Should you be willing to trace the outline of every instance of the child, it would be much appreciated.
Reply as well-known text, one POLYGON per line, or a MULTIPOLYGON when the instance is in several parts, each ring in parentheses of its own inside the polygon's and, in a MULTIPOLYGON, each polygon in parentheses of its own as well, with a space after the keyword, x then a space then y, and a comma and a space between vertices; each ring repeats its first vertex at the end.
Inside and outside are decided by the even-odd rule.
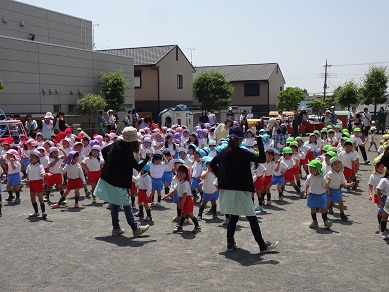
POLYGON ((172 179, 172 181, 169 189, 170 191, 168 194, 163 197, 163 199, 165 199, 169 197, 172 197, 173 201, 177 206, 177 215, 173 217, 173 221, 178 221, 181 216, 181 210, 178 206, 179 204, 179 200, 178 195, 176 189, 177 184, 179 180, 178 179, 177 173, 178 167, 182 164, 186 164, 184 160, 180 159, 175 159, 173 162, 173 171, 175 174, 172 179))
POLYGON ((371 129, 370 144, 368 150, 369 152, 370 150, 370 148, 374 145, 376 151, 377 151, 376 138, 376 127, 372 126, 371 129))
POLYGON ((285 187, 286 182, 290 182, 291 186, 293 186, 296 192, 300 195, 301 195, 301 191, 300 187, 296 185, 295 178, 295 167, 296 163, 295 159, 292 158, 293 150, 289 147, 284 147, 283 150, 283 159, 282 161, 287 165, 287 169, 284 174, 284 178, 285 180, 283 186, 283 190, 285 187))
POLYGON ((328 220, 327 213, 327 209, 325 191, 328 188, 329 182, 327 184, 322 172, 322 163, 318 160, 312 160, 308 165, 310 174, 307 178, 305 185, 305 189, 304 198, 308 197, 307 201, 307 205, 310 209, 313 222, 308 226, 311 228, 318 228, 316 209, 318 207, 323 219, 324 225, 328 230, 332 226, 332 222, 328 220))
POLYGON ((161 203, 161 192, 163 188, 163 179, 162 179, 164 172, 166 168, 164 163, 162 162, 163 158, 163 157, 160 153, 160 151, 156 151, 152 157, 152 161, 150 167, 150 174, 152 181, 152 198, 151 207, 159 207, 161 203), (158 198, 157 203, 154 203, 154 197, 156 190, 157 192, 158 198))
POLYGON ((20 193, 19 186, 21 183, 20 172, 21 170, 20 157, 17 151, 13 149, 11 149, 6 152, 6 160, 8 172, 7 191, 9 195, 9 196, 6 200, 11 202, 14 198, 15 199, 14 204, 20 204, 21 200, 20 199, 20 193), (16 195, 16 199, 12 194, 12 190, 14 191, 16 195))
POLYGON ((39 215, 38 209, 38 205, 36 201, 36 195, 39 201, 42 213, 42 219, 48 218, 45 210, 45 204, 43 200, 44 184, 43 178, 49 175, 45 172, 44 168, 40 163, 40 159, 41 153, 37 150, 31 150, 29 159, 30 163, 26 171, 30 187, 30 196, 32 205, 34 209, 34 213, 30 214, 29 217, 38 217, 39 215))
POLYGON ((292 157, 292 158, 295 162, 294 171, 294 173, 296 184, 299 188, 301 188, 300 175, 300 170, 301 166, 300 165, 300 161, 305 158, 305 155, 303 151, 299 150, 298 142, 296 141, 294 141, 290 143, 290 147, 291 147, 293 152, 292 157))
MULTIPOLYGON (((332 208, 332 203, 339 203, 340 216, 343 221, 347 221, 348 219, 344 212, 344 203, 342 197, 342 192, 341 187, 349 187, 354 185, 354 182, 348 183, 346 181, 343 172, 341 171, 342 165, 341 161, 338 156, 333 156, 330 160, 331 169, 326 175, 328 183, 328 186, 326 191, 327 209, 331 214, 333 213, 332 208)), ((327 156, 335 153, 331 151, 327 152, 327 156)))
POLYGON ((147 216, 144 220, 144 221, 149 222, 147 221, 152 221, 151 210, 149 205, 152 201, 152 180, 149 174, 150 167, 150 163, 147 163, 142 169, 139 174, 137 178, 138 196, 138 201, 139 211, 133 215, 136 217, 143 217, 144 215, 144 209, 146 210, 147 216))
POLYGON ((374 159, 373 164, 373 168, 374 166, 373 172, 369 178, 368 187, 369 200, 372 200, 374 197, 374 202, 378 207, 377 220, 378 218, 378 229, 381 230, 381 226, 382 212, 379 207, 379 201, 377 195, 377 187, 381 179, 383 178, 385 169, 384 165, 381 161, 381 157, 378 157, 374 159))
POLYGON ((210 152, 209 152, 208 156, 212 158, 216 156, 217 154, 215 147, 216 149, 216 141, 212 140, 210 140, 209 143, 210 152))
POLYGON ((256 140, 255 136, 255 132, 251 129, 248 129, 246 133, 246 138, 244 140, 246 146, 249 151, 252 152, 254 151, 254 143, 256 140))
MULTIPOLYGON (((316 154, 320 152, 320 149, 317 143, 317 136, 313 133, 312 132, 309 136, 309 141, 305 142, 304 145, 307 145, 305 146, 309 147, 309 152, 308 150, 307 155, 308 161, 312 161, 317 155, 316 154)), ((308 171, 308 166, 307 169, 308 171)))
POLYGON ((275 149, 275 160, 277 163, 277 167, 274 171, 272 177, 271 185, 277 185, 277 189, 279 196, 279 201, 283 201, 284 196, 283 195, 284 175, 288 167, 280 158, 279 154, 278 154, 275 149))
POLYGON ((387 205, 384 209, 387 199, 387 197, 389 193, 389 173, 388 169, 386 169, 384 177, 381 179, 377 186, 377 194, 379 209, 381 211, 382 215, 380 226, 380 232, 379 234, 382 240, 389 240, 389 236, 386 231, 388 216, 389 215, 388 211, 388 207, 387 205))
POLYGON ((140 148, 140 157, 141 159, 145 159, 146 155, 146 152, 149 151, 152 153, 153 153, 153 147, 151 147, 152 143, 151 142, 151 138, 149 137, 144 137, 143 142, 140 148))
POLYGON ((46 178, 46 182, 47 186, 46 192, 44 200, 45 202, 49 202, 50 200, 50 192, 53 186, 56 186, 60 192, 61 196, 63 196, 64 192, 62 182, 63 179, 62 174, 62 163, 64 158, 65 160, 66 156, 65 155, 61 156, 59 156, 59 149, 56 147, 51 147, 49 150, 49 173, 51 173, 51 175, 46 178))
POLYGON ((211 201, 211 206, 212 204, 211 211, 212 209, 213 218, 217 218, 217 211, 216 213, 217 204, 216 202, 218 198, 218 191, 215 185, 216 177, 212 171, 210 165, 209 167, 209 162, 213 159, 209 157, 205 157, 201 159, 204 161, 205 170, 201 173, 202 185, 203 189, 202 200, 197 218, 199 221, 202 220, 203 212, 208 201, 211 201))
POLYGON ((198 196, 198 191, 201 195, 202 191, 202 187, 200 185, 200 179, 202 171, 202 164, 201 160, 200 149, 196 148, 193 155, 194 160, 191 169, 191 174, 192 178, 190 183, 192 195, 195 201, 197 200, 198 196))
POLYGON ((350 138, 352 139, 355 145, 355 150, 358 151, 358 147, 361 151, 362 155, 365 164, 369 164, 371 162, 367 160, 367 157, 365 147, 366 142, 367 144, 368 138, 365 139, 365 141, 361 141, 363 140, 360 138, 361 129, 359 128, 355 128, 353 134, 350 138))
POLYGON ((350 139, 346 139, 344 143, 344 149, 339 155, 339 157, 341 161, 344 168, 343 172, 346 180, 347 182, 351 182, 351 180, 353 177, 357 167, 356 164, 356 155, 354 151, 353 150, 353 143, 350 139))
MULTIPOLYGON (((187 214, 192 220, 195 226, 193 230, 194 233, 200 232, 201 228, 197 219, 193 214, 194 204, 193 198, 190 196, 191 192, 189 182, 190 180, 189 167, 184 165, 179 165, 177 174, 178 182, 176 188, 179 198, 179 205, 178 205, 181 210, 181 216, 179 222, 175 228, 174 227, 173 233, 177 233, 183 231, 182 227, 184 223, 187 214)), ((167 195, 163 197, 167 197, 167 195)))
POLYGON ((59 200, 57 204, 50 205, 53 209, 60 208, 61 203, 65 200, 67 195, 69 194, 71 190, 75 190, 75 201, 74 208, 80 208, 78 203, 80 194, 79 191, 81 188, 86 187, 86 182, 85 177, 80 164, 78 163, 79 159, 79 153, 75 151, 71 151, 67 156, 66 166, 63 169, 63 173, 67 173, 68 180, 66 190, 59 200))
POLYGON ((169 186, 171 185, 173 174, 173 161, 171 153, 171 150, 168 148, 163 151, 163 155, 164 155, 166 159, 165 168, 162 179, 164 184, 164 189, 165 195, 169 193, 169 186))
POLYGON ((300 161, 300 167, 301 165, 306 173, 306 177, 309 174, 307 165, 309 161, 307 156, 308 152, 310 149, 310 147, 304 144, 302 137, 298 136, 294 139, 297 141, 298 145, 298 152, 302 154, 304 158, 301 158, 300 161))
POLYGON ((101 170, 103 166, 104 162, 104 160, 100 155, 100 147, 97 145, 92 146, 92 147, 88 157, 84 159, 81 163, 82 168, 84 172, 88 177, 88 180, 91 185, 92 199, 92 204, 96 204, 96 196, 94 195, 94 191, 97 183, 101 175, 101 170))

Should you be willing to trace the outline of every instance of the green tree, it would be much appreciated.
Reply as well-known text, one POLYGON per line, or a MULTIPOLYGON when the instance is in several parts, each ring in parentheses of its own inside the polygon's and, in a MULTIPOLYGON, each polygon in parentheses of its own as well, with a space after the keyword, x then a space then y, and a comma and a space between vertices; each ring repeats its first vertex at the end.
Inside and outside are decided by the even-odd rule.
POLYGON ((346 82, 342 85, 337 87, 334 92, 335 101, 343 107, 348 109, 349 111, 351 105, 356 104, 359 102, 360 96, 360 88, 358 84, 357 84, 352 80, 346 82))
POLYGON ((107 74, 101 73, 101 93, 105 99, 109 107, 116 111, 121 111, 125 101, 125 97, 126 91, 128 87, 128 82, 123 75, 123 70, 113 71, 107 74))
POLYGON ((5 85, 1 79, 0 82, 0 93, 5 87, 5 85))
POLYGON ((362 89, 362 100, 364 104, 374 104, 374 115, 376 115, 377 107, 378 104, 382 104, 387 102, 385 95, 386 89, 388 88, 387 84, 389 80, 389 76, 388 72, 387 67, 383 66, 371 66, 369 70, 364 77, 362 89))
POLYGON ((306 97, 306 96, 305 92, 298 87, 287 87, 285 90, 281 91, 277 94, 278 101, 275 106, 279 109, 288 110, 292 110, 297 109, 301 101, 303 101, 306 97))
POLYGON ((229 106, 231 96, 234 92, 234 87, 227 81, 222 73, 216 72, 201 72, 196 78, 193 82, 193 87, 195 98, 200 104, 202 109, 207 110, 215 109, 215 110, 229 106))
POLYGON ((95 119, 99 110, 104 110, 107 106, 107 104, 105 100, 99 95, 92 94, 88 93, 82 98, 77 100, 76 109, 77 107, 77 112, 83 115, 88 119, 89 126, 90 128, 91 124, 92 119, 95 119))
POLYGON ((326 102, 319 100, 313 100, 307 103, 307 107, 311 108, 313 112, 317 114, 319 116, 321 116, 323 111, 327 108, 327 106, 326 102))

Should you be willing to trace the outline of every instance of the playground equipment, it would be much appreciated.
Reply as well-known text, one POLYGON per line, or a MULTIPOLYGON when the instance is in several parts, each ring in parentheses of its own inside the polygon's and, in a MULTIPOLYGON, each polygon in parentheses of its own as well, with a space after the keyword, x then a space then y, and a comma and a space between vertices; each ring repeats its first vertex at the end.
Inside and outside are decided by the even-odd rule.
POLYGON ((193 114, 186 105, 180 104, 178 105, 177 105, 173 108, 168 108, 163 110, 159 115, 160 121, 162 126, 165 126, 170 127, 174 124, 182 125, 186 125, 191 131, 193 128, 193 114))
POLYGON ((15 142, 19 142, 20 140, 20 135, 24 134, 25 135, 27 136, 23 124, 20 120, 9 120, 3 110, 0 109, 0 137, 9 137, 9 136, 13 137, 15 142))

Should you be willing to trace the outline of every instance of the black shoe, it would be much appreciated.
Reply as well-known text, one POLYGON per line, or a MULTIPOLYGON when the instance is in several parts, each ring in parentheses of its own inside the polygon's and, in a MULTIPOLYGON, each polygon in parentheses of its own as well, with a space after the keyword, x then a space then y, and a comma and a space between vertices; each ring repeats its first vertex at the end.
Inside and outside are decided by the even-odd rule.
POLYGON ((6 201, 12 201, 16 198, 14 196, 10 196, 6 199, 4 200, 6 201))
POLYGON ((348 220, 348 217, 344 214, 340 214, 341 220, 346 221, 348 220))
POLYGON ((329 215, 330 214, 333 214, 334 213, 333 208, 331 205, 328 210, 329 215))
POLYGON ((237 249, 237 246, 235 242, 231 243, 228 243, 227 246, 227 251, 233 251, 237 249))
POLYGON ((14 202, 14 204, 20 204, 21 201, 20 198, 16 198, 14 202))

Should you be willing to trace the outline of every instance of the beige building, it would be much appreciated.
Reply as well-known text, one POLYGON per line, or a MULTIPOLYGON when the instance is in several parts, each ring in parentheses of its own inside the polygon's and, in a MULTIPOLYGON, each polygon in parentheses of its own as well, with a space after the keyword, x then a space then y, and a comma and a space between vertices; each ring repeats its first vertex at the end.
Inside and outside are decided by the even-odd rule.
POLYGON ((267 114, 272 110, 276 110, 277 94, 284 89, 285 81, 279 66, 277 63, 267 63, 265 64, 230 65, 220 66, 212 66, 196 67, 196 73, 194 74, 194 78, 200 73, 205 71, 209 72, 216 71, 224 74, 226 79, 231 82, 235 89, 235 91, 231 98, 231 106, 252 106, 252 111, 254 114, 267 114))
POLYGON ((122 69, 125 76, 129 83, 129 87, 126 94, 125 104, 129 107, 134 106, 133 58, 106 54, 92 50, 92 22, 87 20, 75 17, 14 1, 6 0, 0 0, 0 78, 5 83, 6 87, 0 95, 1 99, 0 106, 6 113, 43 113, 47 111, 56 112, 74 113, 77 100, 87 93, 99 93, 100 89, 99 80, 100 74, 122 69))
POLYGON ((176 106, 178 104, 193 105, 193 95, 192 82, 195 69, 177 45, 169 45, 165 46, 160 46, 133 48, 103 50, 102 52, 135 58, 134 59, 134 79, 135 101, 137 110, 141 112, 145 111, 153 113, 153 119, 157 120, 158 114, 164 109, 176 106))

